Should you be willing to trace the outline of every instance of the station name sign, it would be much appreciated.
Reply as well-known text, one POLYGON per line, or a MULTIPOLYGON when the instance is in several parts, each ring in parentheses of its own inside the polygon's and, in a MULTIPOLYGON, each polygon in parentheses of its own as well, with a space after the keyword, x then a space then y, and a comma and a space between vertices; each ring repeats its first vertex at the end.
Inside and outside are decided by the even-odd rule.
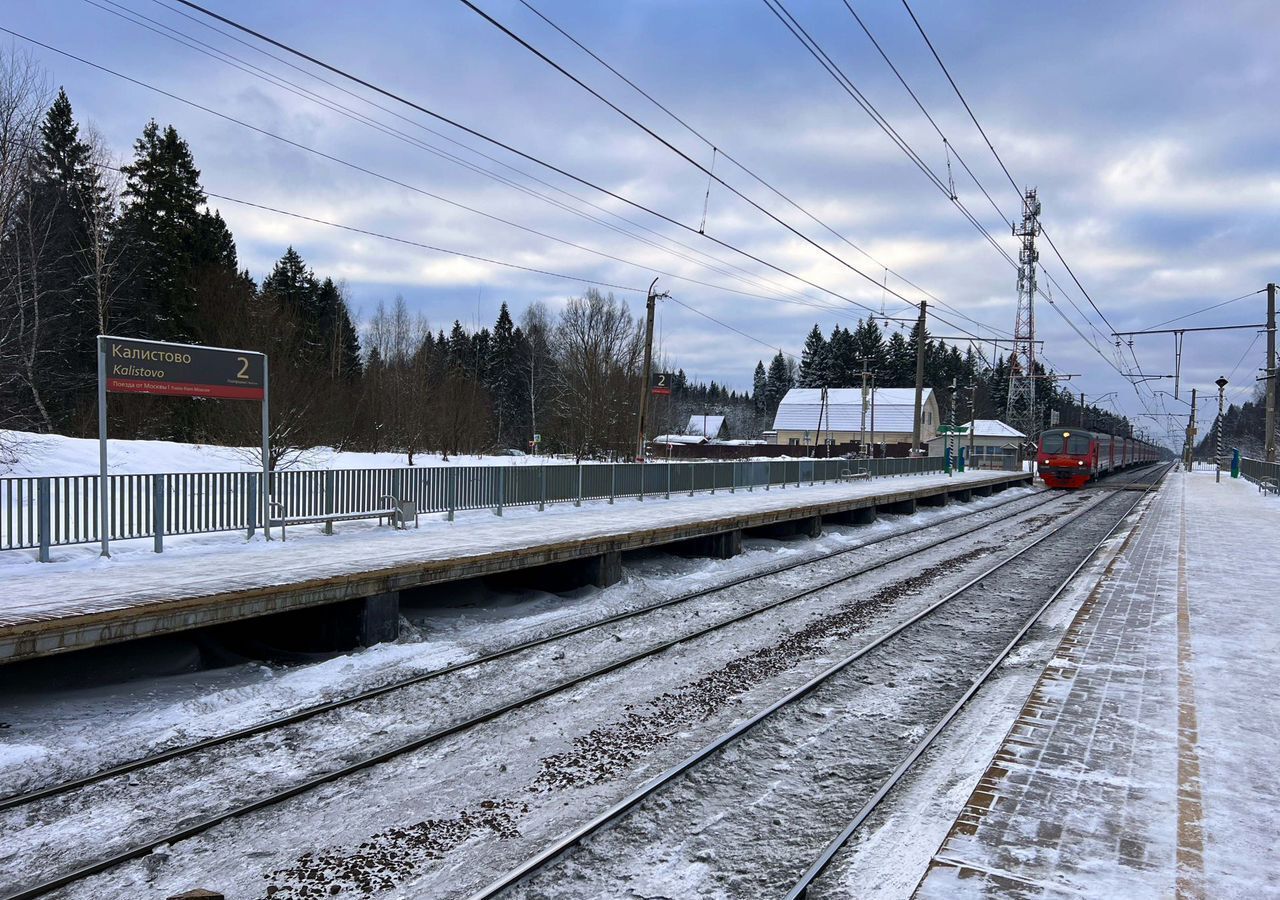
POLYGON ((223 399, 264 400, 265 356, 256 352, 103 336, 100 341, 100 351, 105 358, 107 392, 136 393, 223 399))

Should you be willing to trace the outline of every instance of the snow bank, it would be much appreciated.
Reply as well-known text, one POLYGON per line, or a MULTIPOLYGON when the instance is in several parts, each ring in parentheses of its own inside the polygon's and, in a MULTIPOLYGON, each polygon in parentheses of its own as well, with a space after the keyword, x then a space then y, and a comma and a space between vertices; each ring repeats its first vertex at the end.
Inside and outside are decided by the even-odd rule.
MULTIPOLYGON (((138 474, 184 472, 218 472, 252 470, 260 466, 260 449, 159 441, 110 439, 109 444, 109 466, 112 474, 138 474)), ((0 431, 0 444, 11 444, 18 460, 6 468, 0 464, 0 475, 31 476, 85 475, 98 473, 98 440, 14 431, 0 431)), ((403 467, 409 463, 404 453, 375 453, 340 451, 324 447, 306 451, 295 461, 284 467, 318 469, 403 467)), ((463 465, 535 465, 557 461, 547 457, 519 456, 457 455, 445 462, 439 454, 415 454, 414 465, 421 466, 463 465)))

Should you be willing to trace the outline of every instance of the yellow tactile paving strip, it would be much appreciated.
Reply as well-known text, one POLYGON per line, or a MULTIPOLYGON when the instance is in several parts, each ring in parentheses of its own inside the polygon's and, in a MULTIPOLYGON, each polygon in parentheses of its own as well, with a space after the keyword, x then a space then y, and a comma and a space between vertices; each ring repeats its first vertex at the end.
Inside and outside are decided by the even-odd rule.
POLYGON ((1126 539, 1080 608, 1001 747, 956 820, 916 891, 916 897, 950 897, 963 886, 965 896, 1031 897, 1088 895, 1097 872, 1107 873, 1103 896, 1130 896, 1124 890, 1151 884, 1153 871, 1167 871, 1166 893, 1174 887, 1173 834, 1164 835, 1159 817, 1150 817, 1151 802, 1166 805, 1173 819, 1174 769, 1178 769, 1177 895, 1200 897, 1202 844, 1194 697, 1189 680, 1182 690, 1184 639, 1189 666, 1190 641, 1186 617, 1185 535, 1180 544, 1156 533, 1182 514, 1182 507, 1166 489, 1126 539), (1151 730, 1150 721, 1167 720, 1167 732, 1151 730), (1169 661, 1178 655, 1178 678, 1174 680, 1169 661), (1184 749, 1183 721, 1191 725, 1184 749))
POLYGON ((1194 900, 1203 896, 1204 852, 1203 810, 1201 791, 1201 769, 1198 749, 1198 734, 1187 572, 1187 542, 1186 483, 1184 478, 1180 498, 1180 527, 1178 557, 1178 603, 1177 620, 1178 642, 1178 770, 1177 865, 1176 896, 1182 900, 1194 900))

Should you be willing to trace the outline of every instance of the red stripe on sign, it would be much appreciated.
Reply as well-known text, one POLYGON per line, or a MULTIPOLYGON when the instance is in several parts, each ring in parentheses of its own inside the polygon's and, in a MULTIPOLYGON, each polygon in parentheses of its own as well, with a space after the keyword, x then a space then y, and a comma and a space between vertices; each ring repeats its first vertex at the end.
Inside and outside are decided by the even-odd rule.
POLYGON ((131 393, 226 399, 263 400, 264 394, 262 387, 240 387, 234 386, 168 382, 162 382, 146 379, 108 378, 106 388, 108 392, 131 393))

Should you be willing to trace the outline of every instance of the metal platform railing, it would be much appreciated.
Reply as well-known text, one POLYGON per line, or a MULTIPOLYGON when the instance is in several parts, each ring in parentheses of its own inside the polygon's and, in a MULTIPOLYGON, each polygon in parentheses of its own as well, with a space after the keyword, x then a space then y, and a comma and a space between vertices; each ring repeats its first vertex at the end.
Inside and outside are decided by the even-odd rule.
MULTIPOLYGON (((682 494, 769 490, 836 481, 852 464, 846 459, 793 459, 760 461, 421 467, 276 471, 271 474, 270 501, 285 506, 291 517, 334 518, 371 507, 379 496, 390 495, 415 504, 417 512, 453 514, 459 510, 490 509, 500 516, 505 508, 619 499, 643 499, 682 494)), ((152 538, 159 552, 164 536, 243 530, 251 537, 261 525, 260 473, 249 471, 113 475, 109 477, 109 540, 152 538)), ((37 549, 40 560, 47 561, 50 547, 100 541, 99 475, 0 478, 0 550, 37 549)), ((872 478, 943 471, 941 457, 860 459, 855 464, 872 478)))

